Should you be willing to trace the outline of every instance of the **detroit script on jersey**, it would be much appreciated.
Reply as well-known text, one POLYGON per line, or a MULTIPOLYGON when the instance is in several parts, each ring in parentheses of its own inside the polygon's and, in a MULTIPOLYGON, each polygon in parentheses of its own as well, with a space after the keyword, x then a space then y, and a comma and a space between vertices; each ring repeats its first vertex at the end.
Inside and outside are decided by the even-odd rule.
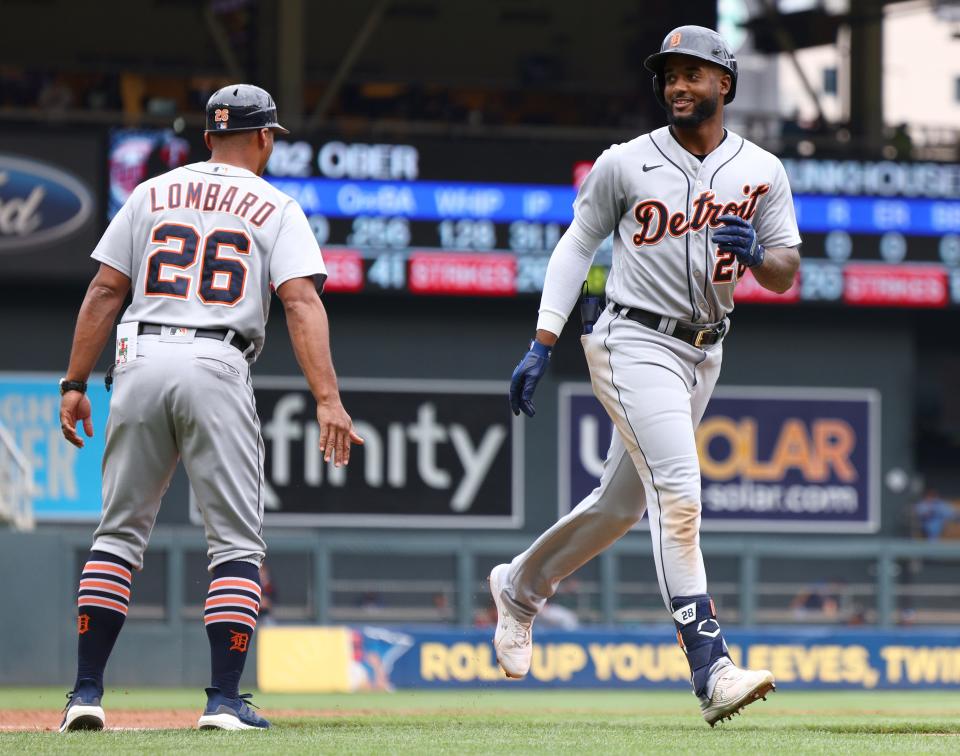
POLYGON ((730 212, 752 222, 760 242, 768 247, 793 247, 801 243, 790 188, 782 164, 775 156, 729 130, 720 145, 702 160, 685 150, 665 127, 622 144, 612 146, 600 156, 579 191, 574 207, 577 220, 596 236, 614 233, 613 262, 607 285, 607 298, 624 306, 639 308, 687 322, 710 323, 719 321, 733 309, 733 290, 743 270, 732 253, 720 251, 711 239, 711 230, 721 225, 716 218, 730 212))
POLYGON ((182 167, 140 184, 114 218, 91 257, 131 277, 132 301, 121 320, 196 328, 232 329, 255 344, 254 357, 262 347, 272 288, 296 277, 324 277, 326 273, 319 247, 301 208, 296 202, 250 171, 230 165, 202 162, 182 167))
POLYGON ((748 184, 743 187, 742 192, 747 198, 738 203, 717 201, 717 194, 711 190, 701 192, 693 202, 693 212, 689 215, 683 210, 671 212, 664 202, 657 199, 650 199, 639 202, 634 209, 634 215, 640 226, 640 230, 633 236, 633 242, 636 247, 658 244, 668 231, 671 236, 680 237, 689 233, 699 231, 706 226, 716 228, 724 225, 718 220, 719 216, 730 214, 737 215, 745 220, 749 220, 755 215, 759 198, 770 191, 769 184, 760 184, 755 188, 748 184))

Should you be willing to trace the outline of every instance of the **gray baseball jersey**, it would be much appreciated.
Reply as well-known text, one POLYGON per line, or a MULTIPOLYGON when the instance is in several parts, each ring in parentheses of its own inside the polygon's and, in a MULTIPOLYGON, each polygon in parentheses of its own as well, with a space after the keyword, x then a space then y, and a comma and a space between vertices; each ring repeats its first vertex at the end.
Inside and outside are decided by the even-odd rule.
POLYGON ((791 193, 783 166, 775 156, 729 130, 723 142, 702 160, 685 150, 665 127, 625 143, 612 146, 601 154, 580 189, 574 207, 577 220, 597 238, 614 232, 613 259, 606 290, 609 301, 690 322, 710 323, 719 321, 734 308, 733 291, 744 271, 732 253, 719 251, 711 239, 711 229, 721 226, 716 217, 732 212, 753 223, 760 243, 768 247, 793 247, 801 243, 791 193))
POLYGON ((112 221, 91 257, 109 265, 132 278, 132 301, 121 320, 185 326, 191 328, 231 329, 255 344, 254 359, 262 347, 272 287, 277 287, 291 278, 327 275, 319 248, 300 205, 249 170, 229 165, 201 162, 182 167, 140 184, 112 221))
POLYGON ((94 548, 115 554, 139 569, 162 498, 179 460, 183 461, 205 523, 211 567, 234 559, 260 563, 266 550, 262 536, 264 451, 249 368, 262 346, 272 289, 295 277, 325 277, 321 253, 300 206, 252 172, 225 164, 197 163, 165 173, 138 186, 108 228, 91 256, 131 277, 132 301, 121 321, 177 327, 139 335, 134 359, 118 361, 107 429, 103 469, 103 516, 95 535, 94 548), (245 353, 231 343, 235 333, 256 345, 252 353, 245 353), (206 338, 193 329, 223 332, 223 338, 206 338))

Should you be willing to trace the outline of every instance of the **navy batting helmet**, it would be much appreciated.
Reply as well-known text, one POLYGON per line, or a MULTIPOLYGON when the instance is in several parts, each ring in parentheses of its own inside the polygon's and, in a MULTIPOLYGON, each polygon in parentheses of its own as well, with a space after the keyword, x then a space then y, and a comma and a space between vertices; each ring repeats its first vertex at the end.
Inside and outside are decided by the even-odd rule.
POLYGON ((285 135, 290 132, 278 123, 276 105, 270 94, 262 88, 248 84, 233 84, 216 91, 210 98, 206 106, 206 132, 232 132, 267 128, 274 129, 285 135))
POLYGON ((648 57, 643 65, 654 74, 653 87, 658 100, 665 108, 663 72, 667 56, 674 54, 682 54, 692 56, 717 65, 726 70, 731 75, 731 86, 723 101, 728 104, 734 99, 737 84, 738 72, 737 62, 731 49, 717 32, 709 28, 693 25, 677 27, 665 37, 659 52, 648 57))

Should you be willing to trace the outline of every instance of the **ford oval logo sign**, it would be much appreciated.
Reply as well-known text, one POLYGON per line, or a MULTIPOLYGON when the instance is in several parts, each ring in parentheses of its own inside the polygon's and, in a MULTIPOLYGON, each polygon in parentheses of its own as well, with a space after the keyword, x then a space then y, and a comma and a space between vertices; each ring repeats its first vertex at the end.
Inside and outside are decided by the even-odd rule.
POLYGON ((16 252, 40 244, 54 242, 65 238, 84 225, 92 213, 93 199, 89 188, 75 176, 59 168, 35 159, 0 154, 0 253, 16 252))

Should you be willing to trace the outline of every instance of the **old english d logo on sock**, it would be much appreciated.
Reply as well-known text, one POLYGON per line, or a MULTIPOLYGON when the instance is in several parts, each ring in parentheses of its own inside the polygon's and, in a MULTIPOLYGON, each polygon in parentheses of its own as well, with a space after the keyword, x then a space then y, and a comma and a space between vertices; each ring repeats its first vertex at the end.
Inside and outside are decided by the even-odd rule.
POLYGON ((231 631, 229 651, 236 651, 244 653, 248 650, 249 634, 237 631, 231 631))

